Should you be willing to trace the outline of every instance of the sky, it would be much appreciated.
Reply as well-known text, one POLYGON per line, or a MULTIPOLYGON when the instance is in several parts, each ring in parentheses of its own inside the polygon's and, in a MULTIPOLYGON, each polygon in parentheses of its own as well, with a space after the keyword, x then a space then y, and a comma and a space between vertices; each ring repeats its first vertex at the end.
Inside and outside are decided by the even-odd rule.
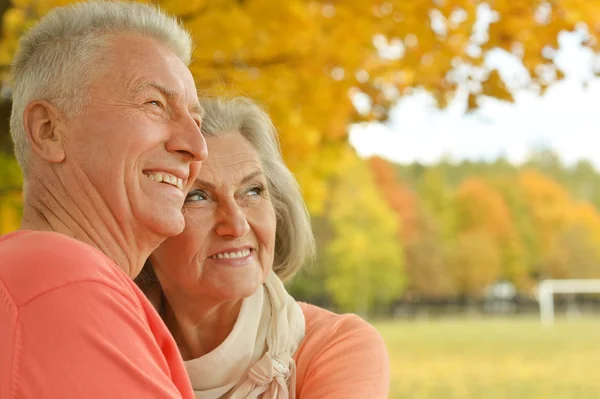
MULTIPOLYGON (((468 159, 472 160, 493 159, 502 154, 515 163, 521 163, 534 148, 549 148, 557 152, 564 163, 570 165, 581 159, 589 159, 600 171, 600 79, 594 78, 592 71, 600 66, 599 59, 592 52, 581 47, 581 34, 563 34, 559 36, 560 49, 555 53, 555 64, 566 74, 566 79, 551 86, 542 98, 531 91, 522 90, 514 92, 516 101, 513 105, 486 98, 480 103, 481 107, 476 113, 467 115, 464 111, 464 101, 458 100, 443 111, 436 108, 432 99, 428 94, 420 92, 400 100, 391 111, 389 122, 355 125, 350 130, 350 141, 361 156, 379 155, 396 162, 405 163, 416 161, 429 164, 444 156, 457 160, 468 159), (584 89, 583 81, 589 83, 584 89)), ((486 59, 486 64, 497 67, 500 73, 511 85, 528 80, 528 75, 516 57, 498 50, 486 59)))

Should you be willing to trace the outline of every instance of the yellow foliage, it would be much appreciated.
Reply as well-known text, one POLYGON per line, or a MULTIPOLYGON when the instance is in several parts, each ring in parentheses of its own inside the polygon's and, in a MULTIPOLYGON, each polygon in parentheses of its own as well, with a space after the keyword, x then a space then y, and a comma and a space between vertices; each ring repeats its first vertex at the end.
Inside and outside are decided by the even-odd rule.
POLYGON ((364 313, 374 304, 388 304, 392 299, 400 297, 405 283, 403 264, 403 250, 398 242, 399 226, 398 220, 382 198, 374 185, 366 162, 359 159, 351 151, 347 151, 340 160, 345 172, 338 175, 332 189, 332 194, 328 202, 330 222, 334 237, 327 247, 325 259, 326 277, 326 287, 336 304, 343 310, 364 313))
POLYGON ((564 229, 569 223, 571 218, 571 213, 572 199, 565 189, 553 180, 534 170, 529 170, 521 173, 518 179, 519 185, 524 195, 534 222, 536 233, 539 238, 541 253, 549 253, 557 238, 558 233, 564 229))
POLYGON ((583 278, 595 276, 600 276, 600 214, 594 206, 587 202, 575 202, 561 185, 536 171, 526 171, 519 176, 520 187, 524 194, 529 207, 529 211, 532 216, 537 237, 541 245, 541 253, 545 255, 539 260, 543 263, 546 274, 555 278, 583 278))
POLYGON ((502 80, 498 71, 499 70, 494 69, 489 75, 487 80, 482 83, 482 94, 500 99, 509 102, 515 102, 512 94, 508 89, 502 80))
MULTIPOLYGON (((498 0, 490 3, 500 18, 490 26, 489 37, 480 54, 469 51, 479 5, 486 2, 466 0, 363 0, 331 1, 217 0, 162 1, 144 0, 158 5, 180 17, 195 39, 196 47, 191 67, 200 91, 211 93, 227 90, 248 95, 267 105, 281 133, 284 156, 291 169, 301 177, 302 186, 312 212, 319 215, 328 192, 322 182, 336 173, 338 166, 336 162, 347 136, 347 127, 350 122, 362 119, 383 119, 398 96, 387 94, 392 87, 400 95, 418 86, 431 92, 440 106, 445 107, 458 85, 446 77, 457 61, 481 65, 486 51, 498 46, 510 50, 518 41, 524 48, 523 62, 536 79, 535 66, 549 62, 540 55, 545 45, 556 47, 556 35, 562 29, 572 29, 574 18, 579 18, 595 29, 600 19, 599 6, 592 1, 559 0, 551 2, 550 23, 538 23, 534 17, 540 4, 538 0, 498 0), (357 90, 369 95, 373 104, 371 112, 360 116, 352 105, 350 93, 357 90), (400 56, 391 56, 386 47, 395 44, 400 56)), ((13 0, 13 7, 3 15, 4 28, 0 51, 0 66, 7 67, 14 53, 17 37, 35 20, 55 6, 69 3, 74 0, 13 0)), ((483 94, 511 101, 511 95, 495 70, 482 83, 483 94)), ((469 110, 478 107, 473 94, 469 99, 469 110)))
MULTIPOLYGON (((523 245, 515 224, 510 210, 505 200, 498 191, 481 178, 471 178, 463 181, 457 189, 455 196, 457 211, 457 227, 460 234, 477 232, 485 235, 487 240, 492 240, 493 251, 498 253, 502 277, 511 281, 519 286, 527 285, 527 270, 523 245)), ((478 276, 481 268, 487 268, 489 264, 485 263, 478 265, 467 263, 462 268, 463 273, 471 272, 478 276), (469 264, 477 269, 472 270, 468 269, 469 264)), ((458 242, 459 247, 466 244, 458 242)))
POLYGON ((471 178, 464 180, 457 189, 456 196, 457 216, 459 225, 458 228, 462 231, 477 229, 481 229, 485 230, 498 241, 505 241, 509 235, 513 233, 513 226, 511 214, 504 200, 499 193, 486 183, 483 179, 477 178, 471 178))
POLYGON ((460 234, 458 238, 456 247, 454 248, 450 264, 455 285, 458 289, 459 293, 468 295, 479 296, 483 295, 483 290, 489 285, 497 281, 501 276, 501 260, 500 249, 497 242, 490 236, 488 232, 481 230, 471 230, 471 231, 460 234))
POLYGON ((0 235, 15 231, 19 228, 21 219, 21 197, 20 193, 11 193, 11 194, 0 196, 0 235))
POLYGON ((594 206, 588 202, 579 202, 574 204, 572 216, 572 225, 583 227, 585 235, 589 238, 590 242, 594 247, 600 256, 600 214, 594 206))

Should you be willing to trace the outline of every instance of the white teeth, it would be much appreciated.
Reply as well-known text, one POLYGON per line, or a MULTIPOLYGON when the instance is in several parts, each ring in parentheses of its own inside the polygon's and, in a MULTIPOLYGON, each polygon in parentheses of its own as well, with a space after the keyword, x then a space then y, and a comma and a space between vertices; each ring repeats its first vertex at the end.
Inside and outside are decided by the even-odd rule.
POLYGON ((184 183, 183 179, 177 177, 167 173, 161 172, 154 172, 150 174, 145 174, 152 180, 158 182, 162 182, 170 184, 182 190, 184 183))
POLYGON ((249 249, 245 249, 235 252, 225 253, 221 253, 214 255, 213 255, 208 258, 219 259, 231 259, 242 258, 247 256, 251 253, 249 249))

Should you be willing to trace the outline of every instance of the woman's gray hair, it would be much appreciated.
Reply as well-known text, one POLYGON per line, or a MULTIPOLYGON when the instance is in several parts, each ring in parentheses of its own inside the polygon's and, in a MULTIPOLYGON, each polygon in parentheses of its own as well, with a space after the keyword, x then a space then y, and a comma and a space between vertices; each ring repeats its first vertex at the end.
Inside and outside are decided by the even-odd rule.
POLYGON ((176 19, 165 14, 156 7, 133 2, 105 1, 90 1, 55 8, 40 20, 38 24, 22 36, 13 64, 13 100, 10 124, 16 158, 25 174, 28 164, 28 144, 23 122, 23 113, 28 103, 34 100, 46 100, 52 102, 68 118, 76 117, 83 109, 89 99, 88 88, 106 68, 105 53, 109 47, 111 39, 122 33, 130 33, 154 39, 171 49, 187 66, 191 61, 192 41, 188 32, 180 25, 176 19))
POLYGON ((252 100, 244 97, 237 97, 232 99, 214 98, 202 98, 200 102, 205 112, 202 121, 201 130, 205 137, 217 137, 223 133, 237 131, 252 145, 259 155, 267 181, 269 193, 276 213, 277 222, 273 271, 285 282, 292 278, 300 269, 307 260, 312 259, 315 253, 315 244, 307 209, 296 180, 283 161, 280 151, 277 132, 268 114, 252 100))

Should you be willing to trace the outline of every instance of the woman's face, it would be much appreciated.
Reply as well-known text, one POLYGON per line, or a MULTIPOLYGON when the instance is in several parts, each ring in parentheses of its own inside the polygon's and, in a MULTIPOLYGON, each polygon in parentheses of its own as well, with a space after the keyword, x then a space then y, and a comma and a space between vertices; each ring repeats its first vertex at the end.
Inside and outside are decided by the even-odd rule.
POLYGON ((275 212, 267 188, 267 181, 257 152, 238 131, 222 133, 219 137, 207 137, 208 156, 187 198, 183 209, 185 228, 181 234, 165 241, 152 255, 150 259, 162 286, 167 294, 178 294, 195 297, 200 296, 219 301, 242 299, 253 294, 265 280, 273 265, 276 224, 275 212))

